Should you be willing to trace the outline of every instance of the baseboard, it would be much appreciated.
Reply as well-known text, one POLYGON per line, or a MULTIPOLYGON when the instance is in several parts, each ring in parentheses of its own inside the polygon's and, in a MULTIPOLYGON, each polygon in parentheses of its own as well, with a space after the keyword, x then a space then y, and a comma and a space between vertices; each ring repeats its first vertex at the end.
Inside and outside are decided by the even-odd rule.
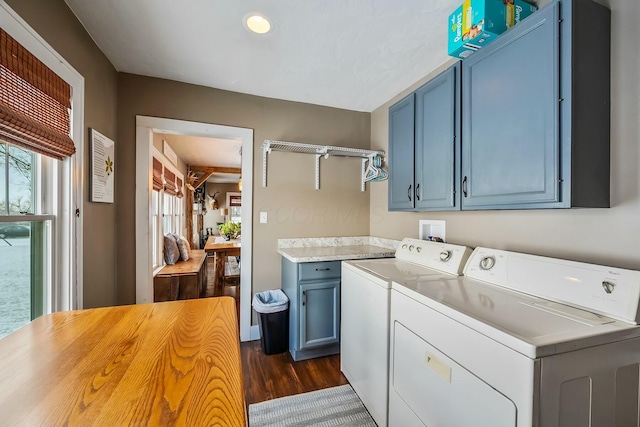
POLYGON ((250 331, 250 340, 258 340, 261 338, 260 333, 259 325, 252 325, 250 331))

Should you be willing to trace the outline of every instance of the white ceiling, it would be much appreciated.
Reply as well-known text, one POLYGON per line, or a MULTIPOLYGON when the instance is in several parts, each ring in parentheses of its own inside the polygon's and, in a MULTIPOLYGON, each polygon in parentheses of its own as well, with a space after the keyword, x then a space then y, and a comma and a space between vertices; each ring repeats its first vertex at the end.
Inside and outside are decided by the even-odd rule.
POLYGON ((262 96, 368 112, 377 108, 430 72, 447 61, 447 18, 462 0, 132 0, 65 0, 70 7, 118 71, 169 79, 262 96), (266 35, 254 35, 244 28, 242 19, 248 12, 261 12, 274 22, 274 30, 266 35))
MULTIPOLYGON (((242 141, 238 140, 222 139, 210 138, 170 134, 172 135, 163 134, 163 138, 167 141, 178 157, 182 159, 187 165, 209 167, 213 166, 241 168, 241 153, 242 141)), ((227 183, 237 183, 241 174, 222 174, 214 173, 209 177, 208 182, 227 183)))

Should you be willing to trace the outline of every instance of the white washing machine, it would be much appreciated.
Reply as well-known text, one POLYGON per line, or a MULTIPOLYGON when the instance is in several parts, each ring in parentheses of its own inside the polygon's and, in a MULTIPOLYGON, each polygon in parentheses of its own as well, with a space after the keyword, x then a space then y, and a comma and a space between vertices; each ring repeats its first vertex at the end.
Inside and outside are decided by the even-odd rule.
POLYGON ((342 262, 341 291, 341 369, 344 374, 376 422, 380 427, 387 426, 388 406, 389 326, 390 303, 389 299, 392 280, 415 280, 428 277, 447 278, 460 274, 471 251, 468 247, 405 238, 397 249, 395 258, 342 262))
POLYGON ((640 354, 639 300, 640 296, 640 272, 476 247, 466 266, 464 276, 438 279, 402 279, 392 284, 391 301, 391 343, 389 393, 389 425, 394 427, 429 426, 485 426, 604 427, 639 426, 640 354))

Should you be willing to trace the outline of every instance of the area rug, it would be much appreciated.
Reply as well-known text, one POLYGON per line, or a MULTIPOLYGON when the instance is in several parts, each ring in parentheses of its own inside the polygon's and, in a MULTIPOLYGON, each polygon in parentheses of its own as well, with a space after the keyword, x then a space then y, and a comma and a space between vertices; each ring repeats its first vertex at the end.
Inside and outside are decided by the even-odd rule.
POLYGON ((249 405, 249 427, 284 426, 352 426, 375 427, 375 423, 350 385, 349 384, 276 399, 249 405))

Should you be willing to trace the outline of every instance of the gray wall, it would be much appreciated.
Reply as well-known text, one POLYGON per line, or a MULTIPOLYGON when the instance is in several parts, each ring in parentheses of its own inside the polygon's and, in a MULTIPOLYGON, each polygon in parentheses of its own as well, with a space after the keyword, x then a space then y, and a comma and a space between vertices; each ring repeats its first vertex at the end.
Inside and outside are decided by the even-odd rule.
MULTIPOLYGON (((637 42, 640 38, 637 21, 640 16, 640 3, 635 0, 600 1, 612 9, 611 156, 611 209, 590 209, 432 213, 392 213, 387 211, 387 182, 372 185, 370 209, 370 230, 372 235, 390 238, 418 237, 418 220, 423 219, 441 219, 446 221, 446 237, 449 242, 474 246, 484 246, 634 269, 640 269, 640 177, 638 171, 640 163, 640 84, 638 79, 640 68, 637 42)), ((437 73, 433 73, 373 112, 371 118, 372 149, 388 149, 388 107, 437 73)))
MULTIPOLYGON (((85 78, 85 111, 84 115, 85 135, 84 158, 85 169, 83 178, 84 188, 82 212, 84 225, 83 243, 84 247, 83 281, 84 285, 84 308, 116 304, 115 280, 116 276, 115 246, 116 226, 115 221, 117 204, 91 203, 88 196, 89 187, 88 170, 89 161, 88 128, 93 128, 116 142, 116 159, 121 146, 117 138, 117 72, 86 32, 84 28, 62 0, 7 0, 7 4, 13 9, 42 37, 85 78)), ((121 184, 123 176, 119 173, 117 160, 114 166, 116 187, 121 184)))

